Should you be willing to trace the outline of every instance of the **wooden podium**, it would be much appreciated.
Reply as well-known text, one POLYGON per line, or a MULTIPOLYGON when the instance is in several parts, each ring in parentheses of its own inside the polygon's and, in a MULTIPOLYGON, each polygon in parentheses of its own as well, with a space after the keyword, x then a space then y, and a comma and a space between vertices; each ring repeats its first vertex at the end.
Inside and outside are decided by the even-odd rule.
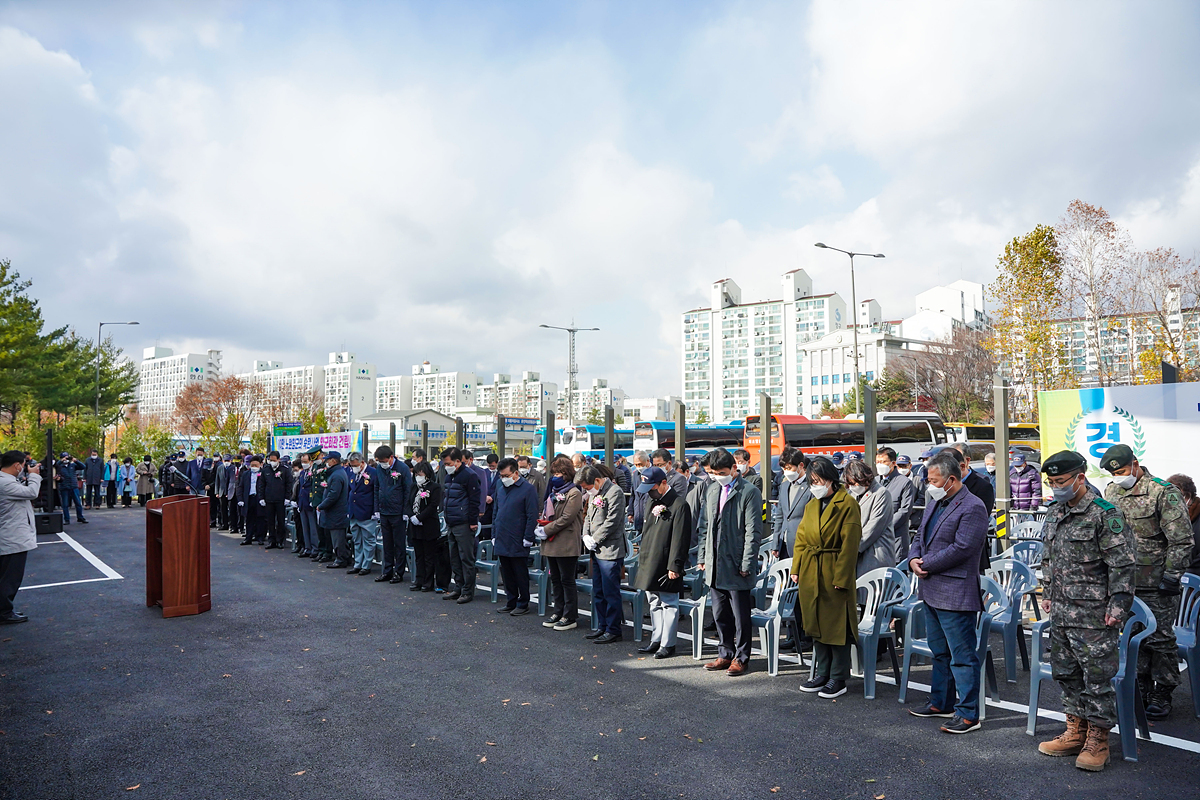
POLYGON ((209 500, 205 497, 182 495, 154 499, 147 502, 146 521, 146 577, 147 607, 161 605, 164 618, 199 614, 211 609, 210 541, 209 526, 209 500))

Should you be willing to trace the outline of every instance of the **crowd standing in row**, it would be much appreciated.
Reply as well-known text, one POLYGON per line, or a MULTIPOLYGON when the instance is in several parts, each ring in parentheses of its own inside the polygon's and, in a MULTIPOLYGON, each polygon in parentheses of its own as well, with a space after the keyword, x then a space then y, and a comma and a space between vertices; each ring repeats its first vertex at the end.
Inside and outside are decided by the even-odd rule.
MULTIPOLYGON (((242 533, 242 545, 286 546, 288 511, 294 511, 293 554, 354 575, 371 575, 378 542, 383 548, 380 582, 403 583, 409 542, 415 557, 410 592, 434 592, 463 605, 475 599, 478 544, 487 541, 507 598, 495 613, 521 616, 530 612, 530 553, 537 547, 548 571, 550 613, 542 624, 558 632, 577 628, 580 557, 586 554, 596 629, 586 637, 601 645, 623 640, 622 570, 629 553, 628 525, 637 530, 639 567, 631 588, 646 591, 652 624, 650 642, 638 650, 661 659, 675 655, 683 576, 694 567, 710 594, 719 654, 703 668, 736 677, 749 671, 754 587, 759 578, 760 546, 789 563, 797 597, 793 636, 782 645, 814 650, 815 670, 800 689, 829 699, 844 695, 858 622, 857 578, 873 569, 901 565, 917 577, 934 661, 929 701, 909 713, 948 720, 940 730, 964 734, 980 728, 976 617, 982 609, 979 576, 987 566, 988 519, 995 502, 994 457, 981 472, 970 468, 961 446, 944 449, 916 468, 907 457, 880 447, 873 471, 860 453, 813 457, 787 447, 772 480, 770 527, 764 538, 763 482, 746 451, 717 449, 684 466, 664 450, 634 453, 632 471, 619 457, 612 468, 577 456, 533 464, 528 457, 487 457, 486 466, 476 465, 471 451, 450 447, 432 464, 420 448, 403 461, 386 445, 369 458, 313 449, 291 462, 277 453, 173 456, 158 470, 157 483, 161 493, 193 492, 209 496, 213 527, 242 533)), ((1117 719, 1111 679, 1117 668, 1117 638, 1136 595, 1148 604, 1159 627, 1143 644, 1137 667, 1150 717, 1166 718, 1179 677, 1173 629, 1183 571, 1197 567, 1200 502, 1188 477, 1154 478, 1126 446, 1116 445, 1101 460, 1113 477, 1102 498, 1086 477, 1087 463, 1079 454, 1063 450, 1041 465, 1052 494, 1044 528, 1042 607, 1051 615, 1051 660, 1067 714, 1067 732, 1039 747, 1047 755, 1075 755, 1079 767, 1099 771, 1108 761, 1108 733, 1117 719)), ((99 504, 99 480, 111 480, 127 505, 135 487, 142 504, 154 489, 154 468, 148 456, 134 469, 129 458, 101 463, 94 451, 83 464, 65 454, 55 468, 65 515, 81 473, 91 508, 99 504)), ((1014 498, 1029 509, 1040 504, 1043 484, 1036 470, 1017 455, 1009 476, 1014 498)), ((31 488, 40 480, 34 470, 25 479, 31 488)), ((0 478, 0 497, 12 482, 0 478)))

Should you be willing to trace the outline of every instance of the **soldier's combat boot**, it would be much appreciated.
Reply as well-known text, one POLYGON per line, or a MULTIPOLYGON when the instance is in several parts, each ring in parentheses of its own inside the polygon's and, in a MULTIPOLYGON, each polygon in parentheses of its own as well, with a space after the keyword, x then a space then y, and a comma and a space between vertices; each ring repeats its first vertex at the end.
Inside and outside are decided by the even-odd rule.
POLYGON ((1077 768, 1089 771, 1102 771, 1108 763, 1110 758, 1109 743, 1109 729, 1093 724, 1088 725, 1087 740, 1082 751, 1077 758, 1075 764, 1077 768))
POLYGON ((1172 689, 1164 687, 1160 685, 1156 685, 1154 689, 1150 692, 1150 699, 1145 709, 1147 718, 1153 720, 1158 720, 1165 719, 1170 715, 1172 708, 1172 689))
POLYGON ((1054 739, 1040 743, 1038 748, 1041 753, 1055 757, 1075 756, 1081 753, 1087 740, 1089 725, 1088 721, 1073 715, 1066 714, 1067 730, 1054 739))

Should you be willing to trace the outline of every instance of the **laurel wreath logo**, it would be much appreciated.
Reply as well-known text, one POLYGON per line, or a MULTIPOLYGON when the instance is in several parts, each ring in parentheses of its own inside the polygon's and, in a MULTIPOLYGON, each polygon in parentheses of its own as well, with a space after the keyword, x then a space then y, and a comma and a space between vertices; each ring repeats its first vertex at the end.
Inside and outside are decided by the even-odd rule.
MULTIPOLYGON (((1134 416, 1120 407, 1114 406, 1112 411, 1127 422, 1133 435, 1133 442, 1129 444, 1135 456, 1140 462, 1145 454, 1145 435, 1144 431, 1134 416)), ((1071 420, 1066 429, 1064 439, 1065 450, 1076 450, 1076 434, 1079 423, 1087 416, 1087 412, 1080 412, 1071 420)), ((1087 473, 1091 477, 1100 476, 1105 474, 1095 467, 1090 465, 1087 473)))

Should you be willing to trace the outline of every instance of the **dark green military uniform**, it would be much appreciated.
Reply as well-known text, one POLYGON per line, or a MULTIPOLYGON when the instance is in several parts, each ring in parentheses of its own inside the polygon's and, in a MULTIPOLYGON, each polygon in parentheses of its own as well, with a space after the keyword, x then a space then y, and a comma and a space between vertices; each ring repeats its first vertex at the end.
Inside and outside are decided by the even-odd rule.
MULTIPOLYGON (((310 501, 312 508, 316 509, 318 505, 324 498, 327 475, 331 468, 323 462, 318 465, 314 464, 312 472, 312 481, 310 493, 310 501)), ((318 537, 318 553, 320 559, 329 560, 333 558, 332 538, 329 529, 320 524, 321 515, 317 513, 318 525, 317 529, 318 537)), ((320 448, 314 448, 307 453, 315 460, 321 452, 320 448)))
MULTIPOLYGON (((1053 676, 1062 688, 1064 711, 1109 730, 1117 724, 1116 697, 1111 682, 1118 668, 1121 625, 1128 617, 1134 596, 1135 546, 1133 534, 1120 510, 1089 489, 1074 507, 1059 501, 1050 504, 1044 526, 1043 595, 1051 603, 1050 653, 1053 676), (1105 625, 1105 614, 1121 620, 1116 626, 1105 625)), ((1042 468, 1050 476, 1065 474, 1086 463, 1082 456, 1069 450, 1051 457, 1042 468)))
MULTIPOLYGON (((1113 482, 1105 488, 1105 498, 1121 509, 1136 535, 1137 563, 1136 592, 1154 614, 1158 629, 1143 641, 1140 649, 1137 670, 1143 691, 1152 696, 1156 689, 1169 695, 1180 682, 1174 624, 1179 606, 1179 579, 1187 569, 1191 557, 1192 533, 1187 507, 1178 489, 1166 481, 1154 477, 1142 466, 1141 474, 1131 488, 1125 490, 1113 482)), ((1107 453, 1101 464, 1108 469, 1110 461, 1107 453)))

